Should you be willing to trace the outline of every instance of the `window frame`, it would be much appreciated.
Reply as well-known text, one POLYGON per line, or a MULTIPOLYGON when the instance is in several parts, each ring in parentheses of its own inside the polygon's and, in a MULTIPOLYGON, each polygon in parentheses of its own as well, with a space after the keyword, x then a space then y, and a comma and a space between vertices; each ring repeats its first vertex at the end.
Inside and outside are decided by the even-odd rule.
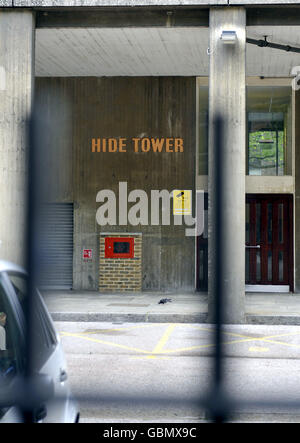
MULTIPOLYGON (((36 290, 35 299, 36 304, 35 319, 39 332, 42 337, 40 353, 36 360, 37 369, 40 370, 47 362, 53 353, 59 342, 57 334, 51 320, 48 315, 45 305, 37 288, 36 290)), ((23 327, 23 334, 25 338, 25 314, 22 308, 21 303, 16 293, 14 285, 10 278, 10 275, 27 280, 27 274, 16 271, 5 271, 8 286, 10 290, 14 295, 13 299, 19 313, 19 318, 21 319, 23 327)))
POLYGON ((292 87, 291 79, 287 78, 269 78, 247 77, 246 80, 246 132, 245 136, 246 142, 246 177, 256 177, 254 178, 262 177, 266 179, 276 180, 278 177, 285 178, 293 177, 295 172, 295 92, 292 87), (248 114, 257 111, 249 110, 247 98, 250 88, 290 88, 290 97, 289 112, 285 113, 286 118, 289 114, 290 119, 287 121, 286 128, 286 136, 287 138, 284 153, 284 175, 249 175, 249 142, 248 119, 248 114))
POLYGON ((0 283, 2 286, 6 296, 5 302, 6 302, 12 316, 13 316, 15 325, 17 329, 16 335, 18 335, 20 339, 20 344, 19 342, 17 346, 14 342, 14 346, 16 349, 17 373, 23 373, 25 366, 24 354, 25 356, 25 319, 21 307, 16 299, 16 295, 11 285, 10 281, 6 272, 2 271, 0 274, 0 283))

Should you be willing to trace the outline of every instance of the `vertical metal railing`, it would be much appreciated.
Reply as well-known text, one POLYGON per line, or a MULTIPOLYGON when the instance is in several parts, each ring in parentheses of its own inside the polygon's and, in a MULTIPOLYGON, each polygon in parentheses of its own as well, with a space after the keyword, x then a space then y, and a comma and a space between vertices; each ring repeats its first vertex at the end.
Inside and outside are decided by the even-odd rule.
POLYGON ((214 383, 211 396, 211 407, 212 417, 215 422, 224 422, 226 414, 223 403, 223 361, 222 334, 223 312, 223 286, 222 284, 224 276, 223 267, 224 233, 222 216, 223 212, 223 188, 222 184, 223 166, 223 151, 222 147, 223 133, 223 122, 221 116, 216 116, 213 123, 215 130, 215 144, 214 148, 215 162, 215 185, 214 200, 211 200, 214 207, 213 228, 215 232, 215 281, 213 287, 214 310, 215 328, 215 340, 214 371, 214 383), (215 399, 221 399, 218 401, 215 399))
MULTIPOLYGON (((38 247, 35 236, 37 227, 37 199, 39 178, 36 172, 38 169, 38 159, 35 150, 36 146, 35 133, 35 119, 33 113, 30 119, 27 123, 28 149, 27 162, 27 173, 26 206, 26 268, 28 273, 27 290, 27 295, 25 301, 24 307, 26 322, 25 349, 25 360, 24 379, 25 385, 29 386, 34 377, 34 362, 35 348, 34 337, 35 319, 33 314, 35 301, 36 271, 37 273, 35 255, 34 251, 38 247)), ((23 406, 22 411, 24 422, 30 423, 34 421, 34 407, 29 406, 23 406)), ((34 398, 32 398, 34 404, 34 398)))
POLYGON ((25 401, 21 407, 24 422, 31 423, 35 421, 35 412, 47 398, 53 396, 53 388, 51 385, 51 380, 44 380, 44 382, 38 377, 36 365, 36 356, 38 352, 35 331, 37 330, 35 310, 36 300, 40 269, 40 253, 41 227, 40 213, 41 207, 45 199, 45 191, 47 180, 47 168, 45 162, 45 150, 43 149, 42 134, 47 134, 45 123, 45 116, 40 105, 36 104, 33 108, 32 114, 27 122, 27 137, 28 143, 27 166, 26 213, 26 269, 28 274, 27 285, 27 293, 24 306, 26 324, 25 347, 25 362, 24 377, 25 387, 24 391, 25 401))

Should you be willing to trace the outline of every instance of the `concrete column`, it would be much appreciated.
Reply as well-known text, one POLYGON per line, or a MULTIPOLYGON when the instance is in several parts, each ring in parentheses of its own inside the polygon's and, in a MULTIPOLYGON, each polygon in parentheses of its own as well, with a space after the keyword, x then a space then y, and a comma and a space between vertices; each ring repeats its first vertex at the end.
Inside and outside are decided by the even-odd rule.
POLYGON ((222 185, 224 200, 222 207, 224 246, 224 254, 222 261, 224 268, 224 278, 222 282, 224 302, 224 322, 234 324, 244 323, 245 279, 245 119, 245 65, 246 13, 243 7, 210 8, 210 68, 209 91, 209 114, 210 118, 209 129, 209 321, 214 322, 214 303, 213 290, 216 273, 215 268, 216 264, 215 255, 219 246, 215 244, 214 231, 212 223, 214 213, 215 191, 214 139, 215 135, 213 122, 216 115, 220 114, 224 119, 222 172, 222 185), (220 38, 223 30, 236 31, 237 38, 235 44, 224 44, 220 38))
POLYGON ((24 237, 25 215, 25 196, 24 189, 26 174, 25 168, 26 140, 26 118, 31 108, 34 76, 34 20, 33 13, 29 10, 0 10, 0 151, 0 258, 24 265, 24 237))
POLYGON ((295 271, 294 292, 300 293, 300 222, 299 224, 300 216, 300 89, 295 92, 295 170, 295 189, 294 222, 294 232, 295 236, 294 245, 294 257, 295 263, 294 265, 295 271))

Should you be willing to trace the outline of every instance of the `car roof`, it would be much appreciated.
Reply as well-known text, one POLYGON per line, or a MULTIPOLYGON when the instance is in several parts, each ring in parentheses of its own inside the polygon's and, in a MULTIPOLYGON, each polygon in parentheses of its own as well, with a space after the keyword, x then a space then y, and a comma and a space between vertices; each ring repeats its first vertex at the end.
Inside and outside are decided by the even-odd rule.
POLYGON ((2 260, 0 260, 0 272, 10 271, 19 273, 26 274, 26 271, 20 266, 14 263, 8 261, 2 260))

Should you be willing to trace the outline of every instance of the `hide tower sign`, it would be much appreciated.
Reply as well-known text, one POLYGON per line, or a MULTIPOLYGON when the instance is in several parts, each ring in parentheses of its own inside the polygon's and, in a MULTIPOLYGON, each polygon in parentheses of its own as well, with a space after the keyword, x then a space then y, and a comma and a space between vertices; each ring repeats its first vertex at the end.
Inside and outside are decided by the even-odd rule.
POLYGON ((149 152, 160 153, 166 152, 167 153, 180 153, 184 152, 184 144, 182 138, 152 138, 144 137, 142 138, 133 138, 129 139, 125 138, 92 138, 91 143, 91 151, 94 153, 125 153, 130 150, 136 153, 145 153, 149 152))

